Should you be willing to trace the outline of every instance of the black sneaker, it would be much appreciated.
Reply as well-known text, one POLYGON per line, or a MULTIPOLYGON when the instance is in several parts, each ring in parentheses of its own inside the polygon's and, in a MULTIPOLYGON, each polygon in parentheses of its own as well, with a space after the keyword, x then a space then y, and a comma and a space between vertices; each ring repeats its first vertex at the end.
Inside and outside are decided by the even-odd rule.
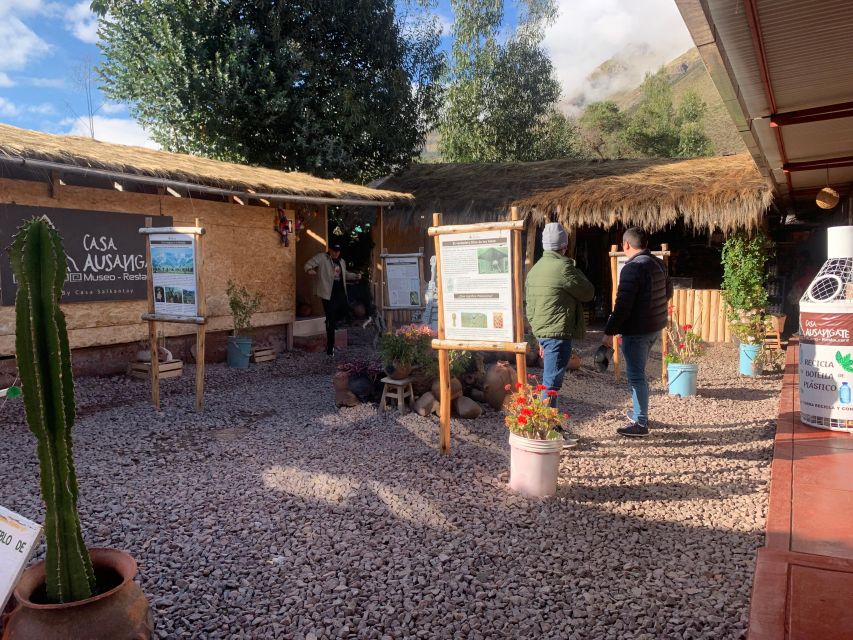
POLYGON ((617 429, 617 434, 627 437, 647 437, 650 435, 648 426, 634 422, 634 423, 617 429))
POLYGON ((559 426, 554 429, 562 436, 563 440, 563 448, 566 449, 574 448, 577 446, 579 439, 559 426))

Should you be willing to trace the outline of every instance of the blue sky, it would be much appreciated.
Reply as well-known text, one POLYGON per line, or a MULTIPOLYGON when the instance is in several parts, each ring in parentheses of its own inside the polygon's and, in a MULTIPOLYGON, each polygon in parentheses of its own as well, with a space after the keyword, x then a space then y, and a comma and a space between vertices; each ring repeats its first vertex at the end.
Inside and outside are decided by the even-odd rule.
MULTIPOLYGON (((52 133, 90 135, 85 88, 86 69, 97 65, 102 56, 97 46, 96 22, 89 8, 90 1, 0 0, 0 123, 52 133)), ((599 64, 629 46, 644 46, 648 55, 636 56, 638 66, 624 81, 633 84, 642 74, 686 51, 692 43, 673 0, 559 0, 559 17, 546 34, 544 44, 552 58, 566 98, 585 92, 584 78, 599 64)), ((95 110, 93 121, 96 138, 130 144, 153 145, 142 128, 130 117, 125 106, 108 102, 95 87, 92 93, 95 110)), ((446 30, 444 41, 446 47, 452 18, 449 0, 439 0, 437 11, 446 30)), ((509 0, 507 14, 514 15, 509 0)))

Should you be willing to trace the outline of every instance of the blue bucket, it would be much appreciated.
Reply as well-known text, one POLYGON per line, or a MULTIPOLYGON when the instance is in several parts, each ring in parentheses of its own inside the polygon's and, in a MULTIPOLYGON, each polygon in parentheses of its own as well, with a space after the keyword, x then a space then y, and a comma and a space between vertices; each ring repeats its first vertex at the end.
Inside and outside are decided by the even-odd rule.
POLYGON ((741 343, 739 347, 739 373, 744 376, 757 377, 760 372, 755 370, 754 363, 761 348, 761 345, 741 343))
POLYGON ((698 364, 691 364, 669 363, 667 367, 668 385, 669 395, 684 397, 696 395, 697 380, 698 372, 698 364))
POLYGON ((228 336, 227 341, 227 366, 233 368, 239 368, 243 369, 248 368, 252 349, 252 338, 249 336, 228 336))

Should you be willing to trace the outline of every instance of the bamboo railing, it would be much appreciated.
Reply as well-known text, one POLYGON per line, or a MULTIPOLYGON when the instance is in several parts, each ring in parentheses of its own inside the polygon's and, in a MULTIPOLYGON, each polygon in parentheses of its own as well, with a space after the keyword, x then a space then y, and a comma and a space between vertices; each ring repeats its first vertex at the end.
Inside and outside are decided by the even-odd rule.
POLYGON ((673 310, 679 324, 691 324, 695 332, 699 333, 703 341, 711 343, 716 342, 729 342, 731 338, 729 324, 726 318, 725 307, 720 290, 710 289, 675 289, 671 302, 673 310))

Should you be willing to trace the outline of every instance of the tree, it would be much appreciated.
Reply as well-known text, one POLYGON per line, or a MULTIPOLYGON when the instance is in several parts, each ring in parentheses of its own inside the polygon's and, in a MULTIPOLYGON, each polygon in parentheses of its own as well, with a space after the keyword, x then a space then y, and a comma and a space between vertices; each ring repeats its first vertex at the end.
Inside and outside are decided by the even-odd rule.
POLYGON ((100 25, 101 47, 106 59, 100 70, 107 96, 129 103, 131 112, 165 149, 228 160, 366 181, 406 164, 418 154, 439 113, 444 58, 438 51, 440 31, 436 18, 400 21, 392 0, 297 0, 289 2, 270 0, 95 0, 93 7, 102 17, 100 25))
POLYGON ((624 132, 626 124, 626 116, 613 101, 601 101, 590 103, 585 109, 579 120, 583 146, 589 155, 596 155, 603 159, 621 157, 625 155, 626 149, 624 138, 624 132))
POLYGON ((448 77, 447 97, 441 124, 441 153, 445 160, 459 162, 529 161, 575 154, 575 128, 554 109, 560 95, 560 85, 554 74, 553 65, 540 45, 544 27, 557 16, 554 0, 524 0, 517 28, 509 38, 502 40, 504 0, 451 0, 454 16, 452 62, 448 77))
POLYGON ((710 142, 704 134, 703 120, 706 106, 696 93, 691 91, 686 92, 677 111, 673 105, 672 88, 663 68, 654 74, 647 74, 642 86, 642 98, 636 110, 630 118, 625 131, 625 138, 629 145, 640 155, 650 157, 691 157, 699 155, 709 155, 712 151, 710 142))

